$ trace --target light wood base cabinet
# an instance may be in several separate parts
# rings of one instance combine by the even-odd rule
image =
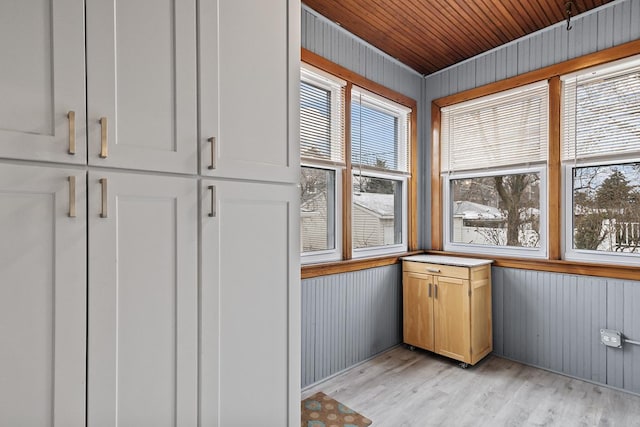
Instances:
[[[404,343],[424,349],[473,365],[492,351],[491,292],[491,261],[420,255],[405,258],[403,262],[403,329]]]

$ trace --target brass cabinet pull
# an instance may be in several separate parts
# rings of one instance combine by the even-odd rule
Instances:
[[[210,211],[208,215],[210,217],[216,217],[215,202],[216,195],[215,190],[215,186],[209,184],[208,189],[210,192],[211,199],[210,206]]]
[[[432,285],[430,282],[428,285],[428,297],[431,298],[432,294]]]
[[[427,268],[427,271],[433,273],[440,273],[441,271],[440,269],[436,268]]]
[[[212,170],[216,168],[216,139],[215,137],[211,137],[207,139],[210,142],[211,146],[211,161],[209,166],[208,167],[209,170]]]
[[[107,128],[108,128],[107,124],[107,117],[102,117],[100,118],[101,130],[101,145],[100,158],[107,158],[108,154],[108,146],[107,135],[108,137]]]
[[[434,286],[434,296],[436,300],[438,297],[438,287],[436,283]]]
[[[68,216],[72,218],[76,217],[76,176],[68,176],[69,188],[69,209]]]
[[[67,116],[69,124],[69,139],[68,154],[72,155],[76,155],[76,145],[75,122],[75,111],[69,111]]]
[[[100,217],[103,218],[107,218],[107,178],[100,178],[99,181],[101,185],[101,210]]]

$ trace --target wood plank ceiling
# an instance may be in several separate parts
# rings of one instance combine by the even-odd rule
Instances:
[[[613,0],[576,0],[569,2],[562,0],[302,0],[306,5],[381,50],[422,74],[429,74],[560,21],[566,21],[567,4],[571,2],[572,17]]]

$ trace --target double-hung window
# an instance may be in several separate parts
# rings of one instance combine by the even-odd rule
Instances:
[[[301,166],[300,189],[301,221],[301,251],[303,263],[337,260],[342,257],[341,190],[342,171],[345,167],[344,144],[344,89],[346,82],[315,68],[306,65],[301,68],[300,99],[300,136]]]
[[[300,234],[302,264],[311,264],[360,258],[364,264],[368,261],[363,258],[404,253],[410,246],[415,249],[416,226],[410,228],[410,208],[414,208],[411,198],[415,191],[415,183],[411,178],[412,167],[411,148],[415,143],[415,101],[328,62],[316,58],[311,64],[303,63],[301,70],[300,97],[300,141],[301,163],[300,192],[301,223]]]
[[[566,259],[631,264],[640,264],[640,56],[563,76],[562,107],[562,154],[565,188],[564,204],[565,212],[565,255]]]
[[[505,255],[531,257],[547,257],[546,228],[546,169],[548,154],[548,83],[544,81],[442,108],[441,113],[441,168],[443,188],[443,241],[445,250],[493,255]]]
[[[353,258],[407,251],[407,179],[409,172],[409,155],[410,109],[357,87],[353,87],[351,94],[351,133],[352,195],[352,234]]]

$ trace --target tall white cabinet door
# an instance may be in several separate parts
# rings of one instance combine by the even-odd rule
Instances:
[[[200,170],[203,175],[251,179],[265,181],[295,182],[299,180],[299,117],[300,4],[299,0],[202,0],[199,7],[200,149]]]
[[[299,425],[300,415],[300,273],[298,259],[298,224],[297,187],[291,186],[201,180],[201,300],[200,349],[201,384],[200,406],[202,426],[244,426],[255,425],[276,426]]]
[[[88,425],[92,427],[162,426],[196,426],[197,416],[197,181],[193,179],[92,171],[88,178],[89,203],[89,305],[88,406]]]
[[[196,28],[196,0],[87,0],[87,70],[89,153],[89,164],[123,168],[188,173],[197,173]]]
[[[83,0],[21,0],[21,1],[0,1],[0,144],[0,157],[7,158],[76,163],[86,163],[85,86],[84,4]]]
[[[0,164],[0,287],[0,426],[50,427],[85,426],[86,299],[86,251],[85,172],[76,170]]]

